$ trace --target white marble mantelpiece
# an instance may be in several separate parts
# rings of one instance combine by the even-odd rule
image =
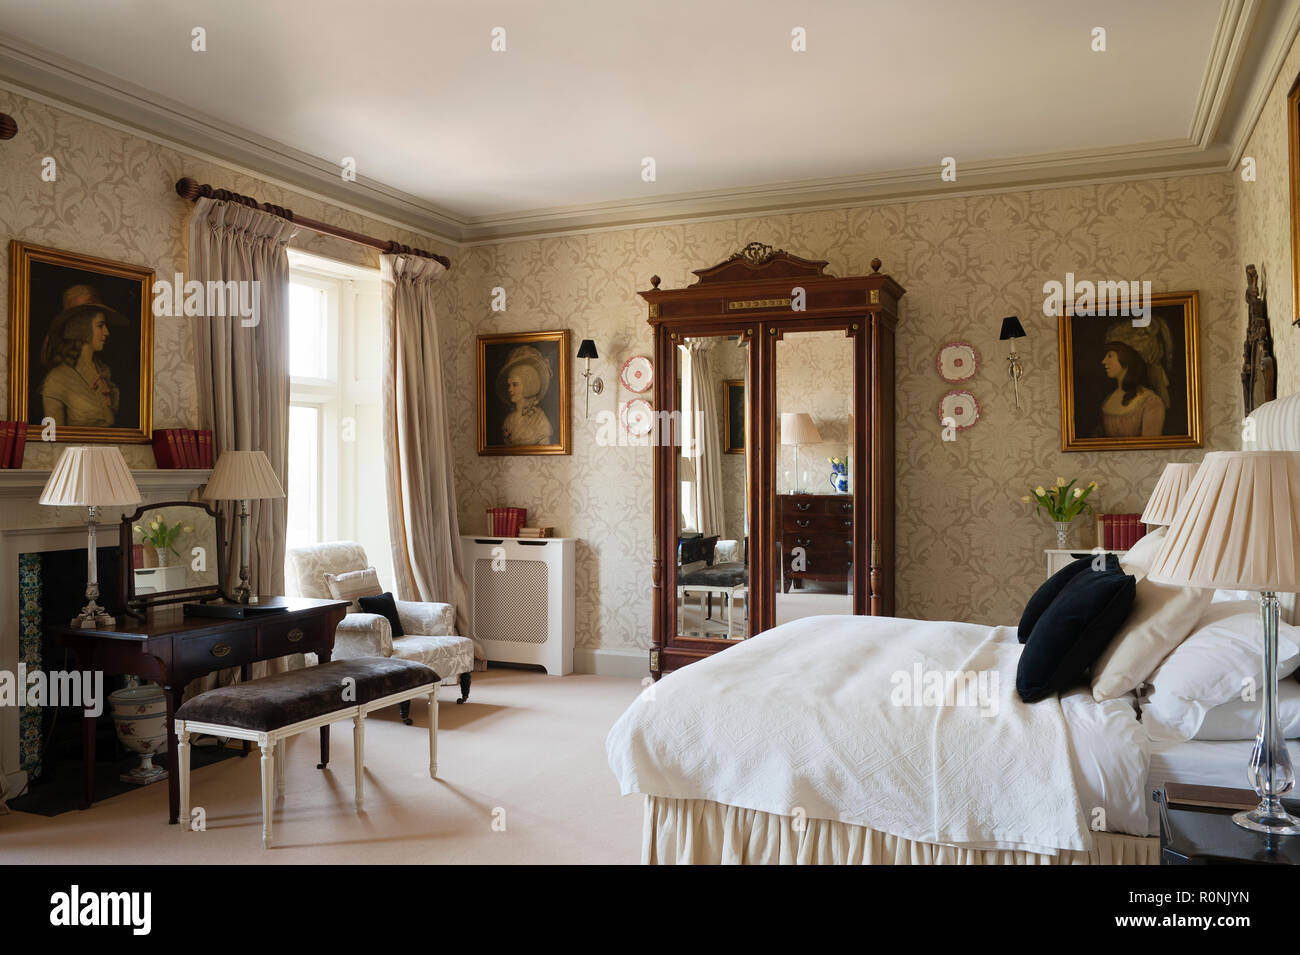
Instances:
[[[207,469],[158,469],[154,470],[132,470],[131,475],[143,495],[150,496],[166,493],[180,495],[179,499],[185,499],[195,489],[206,484],[211,471]],[[49,478],[51,471],[44,469],[0,469],[0,501],[25,500],[35,503]]]

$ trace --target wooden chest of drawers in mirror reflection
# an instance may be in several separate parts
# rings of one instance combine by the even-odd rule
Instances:
[[[777,523],[781,557],[781,586],[783,592],[801,588],[806,580],[824,582],[840,592],[846,592],[852,575],[854,518],[853,496],[849,494],[783,494],[777,496],[778,519]]]

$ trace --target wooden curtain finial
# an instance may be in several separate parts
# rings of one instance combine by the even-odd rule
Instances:
[[[18,129],[17,123],[11,115],[0,112],[0,140],[6,140],[11,139],[15,136]]]

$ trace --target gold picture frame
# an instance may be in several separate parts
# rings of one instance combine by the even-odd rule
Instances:
[[[1292,325],[1300,325],[1300,75],[1298,75],[1289,92],[1287,102],[1288,124],[1287,128],[1289,161],[1291,255],[1293,295],[1292,302]]]
[[[723,452],[727,454],[745,454],[746,423],[745,384],[743,379],[722,381],[723,397]]]
[[[1201,447],[1203,443],[1201,409],[1199,299],[1197,291],[1157,293],[1151,295],[1149,325],[1135,325],[1133,318],[1102,315],[1077,315],[1067,311],[1058,317],[1060,373],[1061,451],[1158,450]]]
[[[54,442],[146,444],[152,441],[153,269],[11,240],[10,247],[10,345],[9,418],[29,424],[32,439],[47,434],[51,422]]]
[[[571,453],[570,393],[571,389],[570,334],[568,330],[478,335],[476,352],[477,431],[479,455],[566,455]]]

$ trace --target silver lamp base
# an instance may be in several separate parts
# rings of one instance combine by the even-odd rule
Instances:
[[[1233,821],[1239,826],[1253,831],[1276,835],[1300,835],[1300,820],[1286,811],[1279,803],[1271,807],[1266,800],[1254,810],[1239,812],[1233,815]]]

